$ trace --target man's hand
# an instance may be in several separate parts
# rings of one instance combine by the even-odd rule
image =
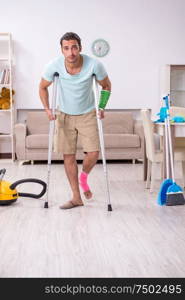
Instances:
[[[104,117],[104,110],[100,110],[99,109],[98,114],[99,119],[103,119]]]
[[[52,114],[52,110],[50,109],[45,109],[46,112],[49,120],[51,121],[56,119],[56,115],[54,115]]]

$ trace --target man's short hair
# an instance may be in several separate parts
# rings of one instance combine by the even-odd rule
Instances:
[[[77,41],[80,48],[81,48],[81,40],[80,38],[76,33],[72,32],[68,32],[66,33],[61,37],[60,42],[61,48],[62,46],[62,44],[63,40],[67,40],[67,41],[71,40],[75,40]]]

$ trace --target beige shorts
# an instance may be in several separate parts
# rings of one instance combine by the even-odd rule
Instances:
[[[96,109],[88,113],[80,115],[69,115],[62,112],[58,112],[55,124],[54,147],[54,152],[66,154],[76,154],[77,147],[77,143],[81,142],[80,143],[83,149],[83,152],[88,152],[99,151],[100,148],[99,143],[99,138],[97,122],[96,113]]]

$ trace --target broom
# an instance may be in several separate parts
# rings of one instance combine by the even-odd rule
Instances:
[[[172,144],[171,131],[169,113],[168,109],[169,107],[169,95],[166,100],[167,102],[167,121],[168,135],[169,145],[170,155],[170,159],[172,178],[172,183],[168,188],[167,190],[166,205],[169,206],[184,205],[185,203],[184,195],[183,194],[183,190],[175,181],[174,168],[173,153]]]
[[[161,206],[166,204],[167,192],[168,189],[173,183],[171,178],[169,178],[169,149],[168,136],[167,119],[167,112],[166,101],[166,96],[162,98],[165,102],[165,107],[161,107],[163,108],[163,114],[165,125],[165,148],[166,166],[166,178],[162,183],[160,187],[159,193],[158,194],[157,203]],[[163,150],[164,152],[164,149]]]

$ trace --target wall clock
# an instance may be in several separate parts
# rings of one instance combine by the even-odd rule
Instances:
[[[108,53],[110,49],[109,43],[106,40],[102,39],[96,39],[92,44],[92,52],[95,56],[99,57],[103,57],[108,54]]]

